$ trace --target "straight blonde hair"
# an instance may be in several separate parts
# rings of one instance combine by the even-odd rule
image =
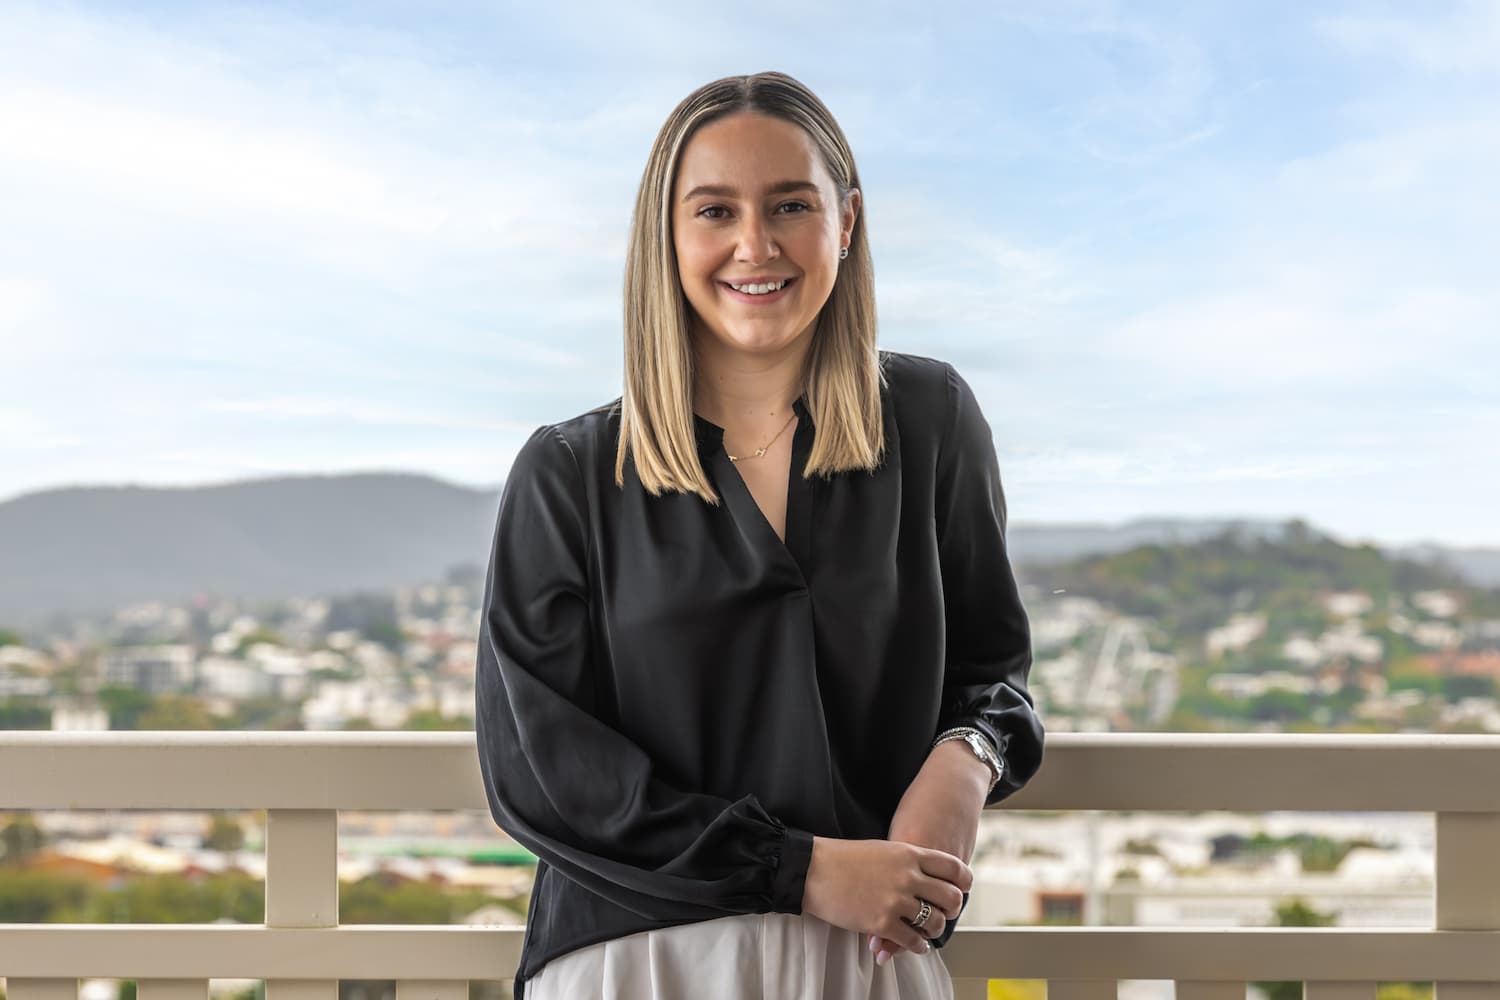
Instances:
[[[801,126],[813,140],[844,204],[860,183],[851,149],[833,115],[805,85],[781,72],[725,77],[698,88],[674,109],[656,136],[640,185],[632,220],[624,280],[624,384],[614,482],[621,487],[627,450],[631,453],[640,481],[649,493],[692,492],[714,506],[721,502],[699,460],[693,408],[693,359],[687,303],[679,275],[671,223],[671,195],[682,150],[697,128],[730,114],[748,111],[777,117]],[[852,228],[848,257],[840,262],[836,281],[815,323],[804,374],[806,402],[817,433],[802,477],[856,470],[874,471],[883,458],[885,445],[880,391],[885,382],[876,344],[877,328],[872,269],[861,209]]]

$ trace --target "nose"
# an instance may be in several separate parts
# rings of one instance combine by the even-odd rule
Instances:
[[[766,222],[757,214],[751,213],[739,227],[737,235],[736,260],[751,264],[755,264],[773,258],[779,254]]]

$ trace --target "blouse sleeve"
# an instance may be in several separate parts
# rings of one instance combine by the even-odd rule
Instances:
[[[938,456],[936,524],[944,595],[946,627],[946,662],[938,732],[956,725],[970,725],[987,734],[1005,761],[1004,773],[985,803],[990,806],[1019,790],[1040,768],[1045,733],[1026,685],[1032,660],[1029,624],[1008,557],[1005,539],[1007,512],[991,430],[969,385],[951,365],[947,365],[949,423]]]
[[[706,919],[728,913],[799,912],[814,838],[769,814],[752,793],[733,801],[672,786],[659,775],[645,750],[595,714],[597,659],[591,654],[588,570],[590,544],[581,475],[570,445],[555,426],[543,425],[522,446],[503,487],[484,593],[476,668],[476,737],[484,788],[495,823],[565,877],[642,916],[663,919]]]
[[[1045,733],[1026,685],[1032,659],[1029,625],[1009,561],[1005,538],[1007,512],[991,430],[969,385],[951,365],[946,365],[948,420],[938,455],[935,516],[944,595],[946,638],[945,672],[937,733],[957,725],[973,726],[988,735],[1005,762],[1004,772],[985,802],[989,806],[1019,790],[1040,768]],[[956,917],[931,944],[944,948],[958,925]],[[959,918],[971,897],[964,892]]]

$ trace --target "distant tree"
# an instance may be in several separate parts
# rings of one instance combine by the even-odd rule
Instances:
[[[1248,715],[1255,720],[1285,722],[1308,717],[1311,706],[1306,696],[1283,689],[1271,689],[1251,699],[1248,708]]]
[[[11,645],[21,646],[24,645],[22,637],[18,632],[0,627],[0,647]]]
[[[51,728],[52,709],[39,699],[12,696],[0,701],[0,730],[47,730]]]
[[[1292,899],[1275,905],[1275,926],[1292,927],[1306,927],[1329,926],[1336,924],[1337,914],[1318,911],[1300,899]],[[1263,981],[1254,984],[1266,993],[1268,1000],[1303,1000],[1303,984],[1299,981]]]
[[[106,923],[209,923],[224,917],[238,923],[255,924],[264,921],[264,884],[241,871],[229,871],[220,874],[191,879],[175,874],[145,875],[131,878],[117,889],[93,894],[84,913],[77,922]]]
[[[433,883],[410,881],[382,872],[377,872],[350,883],[341,885],[339,893],[339,920],[341,924],[453,924],[482,906],[494,903],[495,899],[487,894],[470,890],[452,890]]]
[[[116,730],[137,730],[139,717],[151,707],[153,700],[149,694],[132,687],[116,685],[105,685],[98,690],[96,697],[108,715],[110,728]]]
[[[218,723],[222,728],[235,731],[250,730],[278,731],[299,730],[303,728],[300,713],[300,702],[288,701],[275,697],[256,697],[237,702],[232,713]]]
[[[1497,693],[1495,681],[1487,675],[1474,675],[1457,674],[1442,677],[1440,682],[1443,694],[1450,701],[1468,697],[1478,697],[1495,698]]]
[[[262,627],[253,630],[240,638],[235,650],[235,655],[241,656],[253,646],[257,644],[264,643],[276,646],[285,646],[285,640],[281,635],[272,629]]]
[[[245,838],[243,829],[235,818],[219,813],[212,815],[210,828],[203,841],[204,847],[223,852],[237,852],[243,847]]]
[[[81,877],[0,866],[0,923],[31,923],[74,922],[80,920],[90,896],[97,891],[91,883]]]
[[[145,730],[214,730],[216,726],[214,718],[196,698],[180,695],[165,695],[160,698],[138,718],[138,729]]]
[[[328,631],[356,630],[363,634],[370,625],[377,622],[395,622],[397,614],[394,594],[384,593],[357,593],[330,598],[323,626]]]
[[[472,718],[460,716],[445,716],[430,710],[413,711],[409,716],[404,727],[406,730],[425,731],[469,731],[475,727]]]
[[[393,651],[399,651],[405,645],[405,636],[398,624],[393,620],[377,620],[369,623],[362,628],[362,635],[367,639],[377,643]]]
[[[44,832],[29,813],[16,813],[10,822],[0,829],[0,851],[4,851],[0,859],[4,864],[18,866],[23,864],[44,846],[47,840]]]

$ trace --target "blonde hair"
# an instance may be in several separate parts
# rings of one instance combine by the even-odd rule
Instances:
[[[815,143],[843,204],[860,184],[851,149],[830,111],[802,83],[780,72],[724,77],[698,88],[673,110],[657,135],[639,187],[627,251],[624,287],[624,386],[614,482],[622,487],[626,450],[630,450],[640,481],[649,493],[692,492],[715,506],[720,502],[699,460],[693,408],[693,359],[687,304],[679,276],[671,224],[671,196],[681,152],[698,127],[744,110],[777,117],[801,126]],[[872,269],[861,212],[855,216],[848,257],[840,262],[836,281],[816,321],[804,371],[806,403],[817,433],[802,476],[877,468],[885,448],[880,391],[884,381],[876,341],[876,315]]]

